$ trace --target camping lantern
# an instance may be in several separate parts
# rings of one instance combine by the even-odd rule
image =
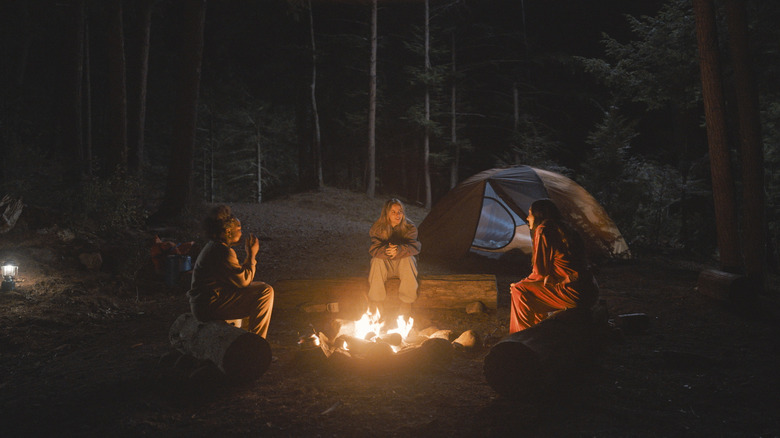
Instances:
[[[2,277],[3,279],[1,287],[0,285],[0,290],[5,291],[9,291],[15,289],[15,278],[18,273],[18,266],[11,261],[5,261],[2,266]]]

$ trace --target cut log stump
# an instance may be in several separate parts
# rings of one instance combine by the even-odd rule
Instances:
[[[179,316],[170,328],[169,337],[172,346],[183,353],[191,355],[198,359],[204,359],[212,361],[225,375],[231,379],[244,381],[257,379],[267,371],[272,359],[270,346],[264,338],[231,325],[224,321],[216,321],[200,322],[190,313],[186,313]]]
[[[352,313],[363,314],[367,307],[366,297],[368,290],[368,280],[364,277],[334,278],[293,280],[280,280],[274,284],[275,294],[275,308],[284,309],[297,309],[309,311],[326,311],[337,308],[340,313]],[[474,274],[456,275],[419,276],[418,299],[414,302],[414,307],[423,308],[463,309],[475,302],[480,302],[490,309],[497,309],[497,290],[495,275]],[[399,279],[391,279],[386,282],[387,297],[385,306],[393,307],[399,305],[398,294]]]
[[[700,271],[697,287],[699,291],[705,295],[720,301],[727,301],[736,304],[745,304],[754,301],[758,294],[758,288],[753,286],[747,276],[711,269]]]
[[[573,308],[560,312],[532,327],[509,335],[493,346],[484,361],[483,368],[484,374],[489,385],[500,394],[509,398],[535,398],[543,392],[581,373],[582,369],[600,348],[600,321],[594,321],[592,309]]]

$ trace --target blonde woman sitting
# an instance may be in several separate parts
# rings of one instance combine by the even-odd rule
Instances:
[[[417,299],[418,282],[417,277],[417,263],[416,256],[420,253],[421,245],[418,239],[418,231],[414,224],[406,218],[403,204],[400,200],[393,198],[385,202],[379,218],[372,226],[369,233],[371,241],[369,251],[371,258],[369,277],[369,289],[368,296],[373,308],[381,308],[381,304],[386,298],[385,282],[390,278],[400,278],[399,297],[401,304],[399,314],[410,317],[412,303]]]

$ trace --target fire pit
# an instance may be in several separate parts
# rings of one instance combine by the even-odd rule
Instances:
[[[337,319],[333,321],[335,335],[329,336],[320,331],[300,339],[299,344],[320,350],[330,365],[340,368],[356,371],[386,372],[418,369],[422,367],[439,366],[448,363],[451,358],[453,347],[449,339],[421,335],[414,327],[414,319],[400,316],[387,328],[380,312],[368,309],[359,319],[354,321]]]

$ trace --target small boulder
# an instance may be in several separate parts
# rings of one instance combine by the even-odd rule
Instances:
[[[79,255],[79,260],[88,270],[93,271],[98,271],[102,267],[103,261],[101,254],[98,252],[94,252],[92,253],[83,253]]]
[[[476,301],[471,303],[467,305],[465,310],[467,314],[478,314],[485,313],[487,310],[487,306],[486,308],[485,304],[480,301]]]
[[[482,347],[482,342],[480,337],[474,330],[468,330],[463,332],[459,337],[452,342],[454,348],[461,351],[472,351]]]

